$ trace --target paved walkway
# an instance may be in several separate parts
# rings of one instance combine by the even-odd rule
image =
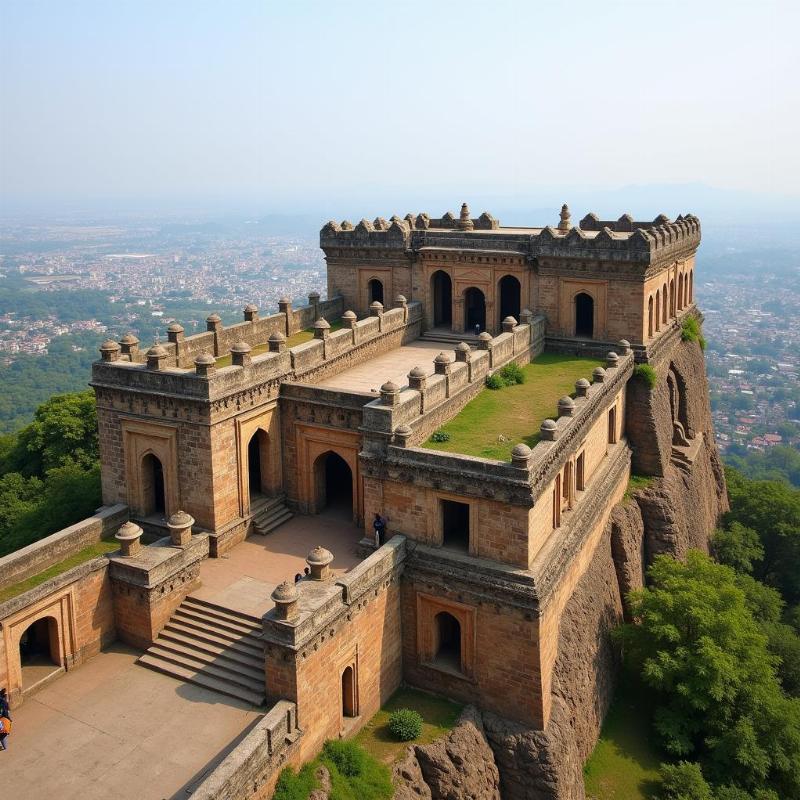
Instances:
[[[404,345],[345,370],[338,374],[319,382],[318,386],[360,392],[378,392],[382,384],[392,379],[400,387],[408,384],[407,375],[414,366],[421,366],[429,376],[434,373],[433,360],[439,352],[446,351],[453,358],[453,346],[443,343],[417,340],[407,345]]]
[[[240,702],[135,665],[139,652],[121,645],[116,645],[60,678],[31,697],[13,713],[13,728],[8,751],[0,752],[0,795],[21,800],[48,798],[55,800],[136,800],[185,799],[187,783],[193,787],[260,716],[258,712]]]
[[[200,570],[201,587],[192,593],[195,597],[260,617],[273,606],[270,596],[276,585],[286,579],[293,580],[296,573],[303,573],[306,555],[318,544],[334,553],[332,568],[335,573],[344,573],[360,562],[356,547],[363,534],[352,522],[348,512],[329,511],[315,516],[297,515],[266,536],[251,535],[222,558],[204,560]]]

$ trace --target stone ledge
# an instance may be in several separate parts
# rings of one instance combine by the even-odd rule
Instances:
[[[171,546],[169,538],[164,538],[151,545],[144,547],[136,557],[113,556],[109,558],[111,565],[111,577],[115,582],[124,583],[137,588],[151,589],[161,584],[172,576],[207,557],[209,553],[209,536],[205,534],[193,534],[190,544],[185,548]]]

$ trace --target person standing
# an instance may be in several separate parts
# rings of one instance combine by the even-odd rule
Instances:
[[[0,716],[0,748],[4,751],[8,749],[8,738],[11,731],[11,722],[9,718],[5,716]]]
[[[374,514],[373,528],[375,533],[375,545],[376,549],[382,545],[384,538],[386,526],[386,522],[378,512]]]
[[[5,688],[0,688],[0,717],[7,717],[10,721],[11,717],[10,710],[8,701],[7,692]]]

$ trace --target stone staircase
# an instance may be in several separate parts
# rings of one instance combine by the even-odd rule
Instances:
[[[293,513],[285,506],[285,497],[282,495],[270,498],[262,497],[251,502],[251,512],[253,527],[252,533],[263,535],[270,532],[293,517]]]
[[[457,333],[438,328],[425,331],[420,338],[424,341],[436,342],[451,345],[451,349],[461,342],[465,342],[473,348],[477,347],[479,343],[478,337],[471,333]]]
[[[187,596],[172,616],[151,647],[138,659],[138,663],[186,682],[195,684],[256,706],[262,705],[265,701],[264,657],[260,618]]]

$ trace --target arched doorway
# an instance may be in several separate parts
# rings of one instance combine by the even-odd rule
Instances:
[[[369,281],[368,286],[369,303],[377,302],[384,303],[384,291],[382,282],[376,278]]]
[[[464,295],[464,321],[465,331],[470,333],[477,332],[483,332],[486,328],[486,317],[485,298],[483,292],[475,287],[468,288]]]
[[[158,514],[165,515],[166,508],[164,474],[162,462],[152,453],[148,453],[142,460],[142,494],[145,506],[143,510],[145,515]]]
[[[511,316],[519,322],[520,321],[521,301],[521,286],[519,281],[515,276],[507,275],[502,278],[499,283],[500,310],[499,321],[502,322],[506,317]]]
[[[248,484],[251,500],[253,496],[266,491],[265,487],[267,448],[268,444],[267,435],[264,431],[259,429],[252,436],[248,445]]]
[[[431,293],[433,300],[433,323],[434,327],[445,326],[452,326],[452,284],[450,276],[442,270],[438,270],[433,275],[431,279]]]
[[[434,661],[441,666],[461,672],[462,668],[461,657],[461,627],[459,622],[454,616],[447,612],[441,612],[436,615],[434,622],[436,629],[436,653]]]
[[[61,667],[59,651],[58,626],[55,617],[50,616],[35,621],[23,632],[19,642],[19,648],[23,691],[28,689]]]
[[[688,299],[689,303],[694,303],[693,284],[693,269],[689,274],[689,278]]]
[[[660,290],[657,290],[655,297],[655,330],[658,331],[660,330],[661,310],[661,299]]]
[[[358,715],[356,690],[354,670],[352,666],[347,666],[343,672],[341,680],[342,688],[342,716],[348,718],[352,718]]]
[[[583,291],[575,296],[575,336],[580,337],[593,338],[594,311],[594,299]]]
[[[662,296],[663,300],[662,305],[662,323],[665,324],[668,322],[668,293],[667,284],[665,283],[662,288]]]
[[[337,453],[330,451],[319,456],[315,463],[316,493],[316,511],[329,510],[352,519],[353,513],[353,477],[350,465]]]
[[[671,279],[669,286],[669,309],[670,317],[675,316],[676,312],[675,303],[676,299],[675,294],[675,290],[674,279]]]
[[[652,295],[648,300],[648,338],[651,338],[653,335],[653,300]]]

